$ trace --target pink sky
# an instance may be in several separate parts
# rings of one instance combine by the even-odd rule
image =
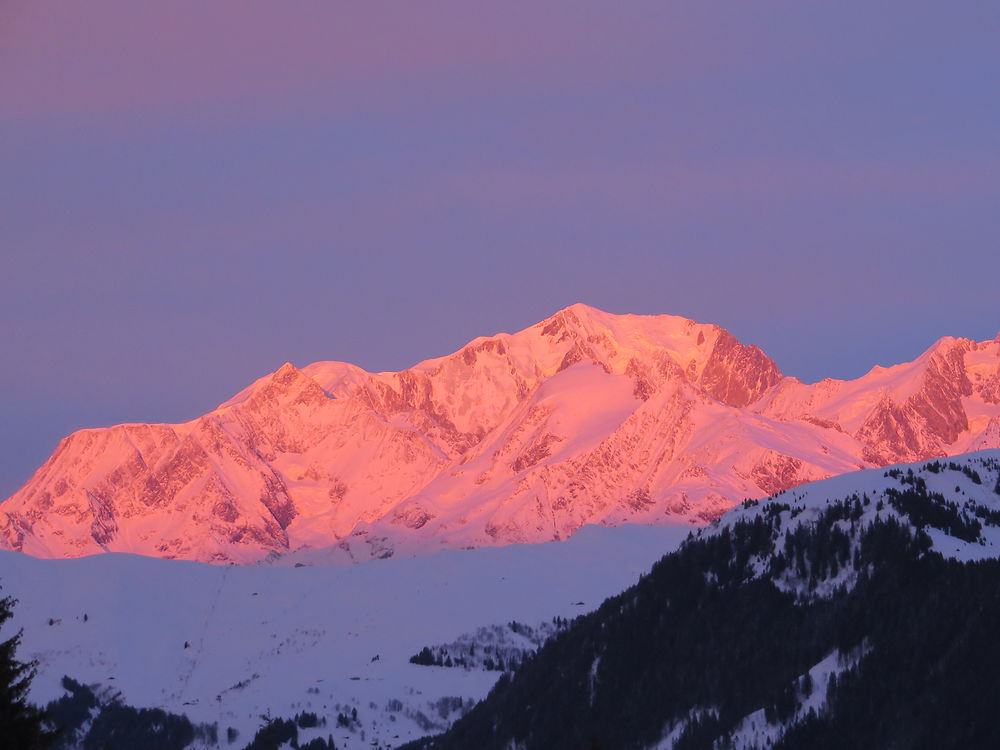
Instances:
[[[373,370],[398,368],[456,349],[474,336],[520,329],[577,300],[616,312],[673,313],[724,326],[768,352],[786,372],[808,379],[857,376],[873,365],[909,360],[942,334],[992,339],[1000,325],[1000,98],[999,10],[987,4],[944,7],[937,3],[626,3],[571,2],[487,3],[172,2],[11,0],[0,5],[0,327],[0,448],[8,458],[0,474],[0,496],[14,489],[71,429],[128,420],[176,421],[201,413],[286,360],[344,359]]]

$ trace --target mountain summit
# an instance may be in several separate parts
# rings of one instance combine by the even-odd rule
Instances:
[[[1000,342],[944,338],[913,362],[874,370],[854,381],[826,380],[810,385],[785,375],[758,347],[743,344],[722,328],[672,316],[613,315],[578,303],[521,332],[475,339],[458,351],[399,372],[372,373],[343,362],[317,362],[301,369],[287,363],[200,418],[180,425],[128,424],[76,432],[65,439],[29,482],[0,506],[0,545],[44,557],[68,557],[112,551],[220,562],[248,563],[279,555],[285,560],[353,561],[441,549],[564,539],[583,525],[707,523],[738,502],[855,469],[1000,446]]]

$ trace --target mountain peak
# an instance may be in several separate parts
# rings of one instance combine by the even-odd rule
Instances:
[[[961,349],[966,350],[976,343],[970,339],[961,337],[943,336],[936,340],[921,356],[932,356],[936,354],[947,354],[956,349]]]
[[[570,312],[579,317],[587,317],[595,315],[606,315],[613,314],[582,302],[575,302],[563,308],[555,313],[557,315],[560,313]]]
[[[593,307],[580,303],[575,303],[559,310],[547,318],[535,324],[532,328],[541,328],[543,334],[559,339],[565,334],[573,332],[582,334],[587,329],[607,318],[616,316]]]
[[[582,325],[588,324],[622,328],[654,325],[660,327],[667,326],[692,329],[698,327],[710,328],[715,326],[699,324],[693,320],[680,316],[665,314],[613,313],[581,302],[577,302],[558,310],[547,318],[537,323],[534,327],[545,327],[554,321],[564,321]]]
[[[258,379],[220,406],[214,411],[219,412],[234,408],[268,409],[279,408],[283,405],[295,404],[299,405],[308,404],[318,405],[332,397],[317,380],[290,362],[285,362],[282,366],[272,373]]]
[[[287,387],[304,377],[303,373],[290,362],[286,362],[271,375],[270,382],[280,387],[281,386]]]
[[[715,332],[724,330],[712,325],[700,324],[684,317],[662,314],[657,315],[612,313],[581,303],[576,303],[560,310],[521,333],[537,330],[557,343],[571,337],[584,340],[591,344],[599,343],[610,344],[635,352],[671,348],[689,351],[693,341],[700,345]]]

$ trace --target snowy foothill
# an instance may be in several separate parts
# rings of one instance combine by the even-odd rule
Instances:
[[[583,614],[636,581],[661,556],[677,547],[691,528],[625,526],[616,528],[586,527],[565,542],[460,551],[450,550],[418,558],[377,560],[352,566],[220,566],[119,554],[104,554],[72,560],[43,560],[12,552],[0,552],[0,586],[17,601],[13,626],[25,629],[20,657],[39,661],[39,673],[32,686],[32,699],[41,704],[60,696],[63,675],[108,692],[118,691],[126,703],[138,707],[157,707],[187,716],[195,723],[217,723],[221,744],[225,746],[228,727],[238,730],[241,748],[262,723],[261,716],[290,717],[305,710],[326,719],[325,725],[300,732],[301,740],[332,734],[339,748],[390,746],[445,728],[473,702],[485,696],[500,672],[414,665],[408,660],[423,647],[453,641],[484,626],[519,621],[530,625]],[[336,725],[339,714],[352,718],[348,727]]]
[[[921,526],[931,539],[934,550],[945,557],[965,562],[1000,556],[1000,451],[992,449],[956,456],[854,472],[814,482],[776,494],[766,500],[747,502],[731,510],[717,523],[700,533],[711,534],[739,522],[776,512],[781,520],[779,537],[775,542],[775,549],[779,548],[782,538],[801,524],[812,522],[833,503],[855,498],[868,500],[854,525],[865,525],[878,517],[885,518],[893,516],[911,524]],[[914,521],[914,514],[904,512],[890,501],[892,496],[914,486],[918,481],[927,493],[954,504],[960,518],[981,523],[975,538],[963,538],[947,529]],[[987,514],[996,514],[991,522]],[[838,523],[850,527],[847,520]]]

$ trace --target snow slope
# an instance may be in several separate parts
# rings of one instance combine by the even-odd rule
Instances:
[[[451,641],[482,626],[517,621],[532,624],[579,615],[632,583],[661,556],[677,546],[691,528],[625,526],[614,529],[587,527],[564,543],[443,552],[414,559],[378,560],[354,566],[284,568],[209,565],[120,554],[101,555],[72,560],[42,560],[11,552],[0,552],[0,580],[4,593],[18,598],[13,626],[25,629],[20,659],[38,659],[39,669],[30,698],[42,704],[62,694],[59,684],[63,676],[121,692],[125,702],[138,707],[160,707],[202,723],[218,722],[223,745],[228,726],[239,730],[241,748],[259,727],[261,714],[288,717],[305,710],[326,718],[327,725],[301,737],[333,734],[339,748],[371,747],[373,740],[391,746],[444,728],[457,717],[454,706],[481,699],[501,673],[411,665],[407,660],[424,646]],[[356,708],[361,723],[352,730],[335,727],[338,713],[350,714]]]
[[[339,563],[463,548],[565,539],[583,525],[708,523],[740,501],[861,468],[1000,446],[1000,342],[944,338],[914,362],[873,371],[854,381],[825,380],[812,386],[782,375],[767,355],[718,327],[672,316],[615,315],[575,304],[523,331],[474,340],[454,354],[421,363],[403,372],[370,373],[344,362],[319,362],[300,369],[286,363],[204,416],[184,424],[129,424],[77,432],[67,438],[21,490],[0,505],[0,546],[42,557],[70,557],[111,551],[224,563],[275,559]]]

